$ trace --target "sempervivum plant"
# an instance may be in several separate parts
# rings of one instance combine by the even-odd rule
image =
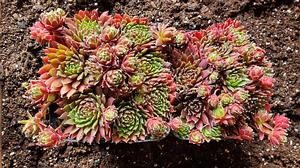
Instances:
[[[101,138],[102,138],[108,141],[111,137],[111,132],[110,123],[113,122],[116,117],[117,112],[116,107],[112,105],[112,101],[107,101],[105,96],[101,93],[96,95],[92,93],[86,94],[81,94],[74,98],[74,100],[70,103],[65,105],[63,108],[64,113],[59,117],[63,120],[63,124],[66,125],[65,133],[69,135],[72,139],[76,139],[77,141],[81,141],[91,143],[95,140],[95,141],[99,143]]]
[[[133,105],[133,103],[127,102],[125,103],[121,103],[121,104],[118,108],[118,117],[114,125],[114,130],[113,141],[116,142],[124,141],[127,142],[131,140],[134,141],[141,140],[145,140],[146,134],[145,124],[147,119],[145,112],[138,108]]]
[[[50,92],[46,85],[43,81],[35,80],[37,81],[31,81],[28,88],[27,92],[30,96],[33,101],[33,103],[38,104],[42,104],[46,102],[50,102],[54,100],[55,100],[55,94]]]
[[[31,37],[37,41],[38,43],[43,44],[47,42],[50,43],[60,40],[61,30],[65,20],[65,11],[59,8],[55,10],[41,14],[40,19],[41,20],[37,22],[30,28],[31,32]]]
[[[43,147],[47,148],[51,147],[55,147],[58,146],[65,137],[65,135],[61,130],[60,128],[55,129],[50,126],[40,131],[37,137],[38,144]]]
[[[69,98],[74,94],[78,92],[82,92],[89,88],[98,84],[103,73],[101,65],[92,58],[85,58],[88,56],[82,51],[78,51],[73,47],[69,47],[59,44],[54,48],[49,48],[45,50],[46,55],[47,56],[43,57],[44,65],[39,71],[40,77],[45,83],[51,92],[59,92],[61,98],[65,96]]]
[[[166,136],[168,129],[166,122],[173,109],[172,105],[175,95],[175,84],[171,75],[170,64],[166,61],[168,49],[176,40],[176,30],[165,25],[161,24],[157,26],[149,23],[147,19],[116,14],[112,16],[106,12],[99,14],[96,10],[90,11],[80,11],[72,17],[67,17],[61,8],[41,14],[40,20],[31,27],[31,37],[41,44],[49,44],[44,51],[45,55],[41,58],[44,64],[38,71],[40,78],[31,82],[27,92],[35,105],[40,106],[40,111],[27,120],[19,121],[25,125],[23,132],[29,136],[37,136],[42,132],[39,145],[50,147],[66,141],[76,142],[99,143],[103,140],[118,142],[142,141],[146,139],[158,139]],[[59,117],[46,121],[46,115],[55,111]],[[52,127],[47,127],[48,122]],[[157,120],[152,119],[157,116]],[[58,125],[57,129],[53,128]]]
[[[171,74],[166,73],[162,73],[161,72],[160,77],[154,78],[152,78],[144,82],[144,83],[140,88],[136,90],[132,97],[134,102],[139,108],[144,109],[144,110],[148,115],[166,118],[166,116],[167,118],[169,113],[174,111],[173,108],[172,104],[174,100],[175,96],[175,91],[176,87],[171,77]]]
[[[161,138],[167,135],[169,132],[170,131],[169,126],[168,126],[166,121],[164,121],[160,118],[156,117],[151,117],[153,118],[149,118],[146,123],[147,131],[151,136],[153,139],[157,138]]]
[[[178,94],[176,104],[175,123],[186,123],[190,126],[189,137],[190,142],[198,144],[214,139],[215,140],[233,138],[231,139],[249,140],[253,140],[253,129],[257,131],[260,139],[267,135],[269,140],[272,145],[278,145],[285,141],[286,137],[286,131],[289,121],[285,116],[281,115],[274,116],[270,112],[270,106],[269,101],[272,94],[272,89],[274,81],[271,65],[265,57],[265,51],[254,44],[250,42],[246,32],[239,22],[229,19],[225,23],[217,24],[211,26],[205,30],[188,32],[184,33],[184,38],[179,38],[183,43],[174,48],[172,53],[174,70],[173,72],[177,88]],[[187,139],[189,138],[180,135],[182,129],[171,127],[177,136],[181,138]],[[170,123],[174,126],[174,118]]]

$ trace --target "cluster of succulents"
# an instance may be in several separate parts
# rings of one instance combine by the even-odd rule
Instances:
[[[173,118],[170,122],[174,131],[176,136],[183,139],[189,139],[190,143],[200,144],[212,140],[229,139],[252,140],[254,136],[253,128],[258,134],[261,141],[267,134],[269,142],[273,145],[278,145],[285,141],[286,137],[286,130],[288,126],[288,119],[283,115],[272,115],[270,112],[270,106],[269,102],[271,97],[274,80],[272,73],[271,63],[267,59],[265,55],[265,51],[257,46],[249,40],[245,30],[238,21],[228,19],[226,22],[210,26],[206,30],[186,32],[184,34],[185,43],[174,48],[172,53],[173,57],[172,62],[174,66],[173,76],[177,87],[177,102],[175,108],[177,113],[173,113]]]
[[[42,59],[44,64],[38,72],[41,77],[30,82],[27,93],[35,105],[39,106],[40,111],[33,116],[29,115],[29,120],[19,121],[24,125],[23,132],[28,136],[37,137],[39,144],[46,147],[55,146],[64,142],[77,142],[98,143],[102,141],[125,142],[159,139],[165,137],[170,131],[167,121],[173,109],[172,103],[175,97],[176,87],[171,74],[170,65],[166,60],[166,48],[174,41],[172,28],[155,26],[150,24],[147,19],[116,14],[112,16],[105,12],[99,15],[97,11],[79,11],[73,18],[67,17],[61,8],[41,14],[40,21],[36,22],[31,29],[32,38],[42,45],[46,44],[45,55]],[[47,122],[47,114],[54,112],[56,117],[52,123]],[[58,127],[53,129],[54,125]]]
[[[29,137],[36,137],[39,145],[46,147],[54,147],[63,143],[78,142],[95,143],[108,142],[132,142],[152,140],[158,140],[168,135],[170,130],[179,138],[188,140],[192,143],[199,144],[213,140],[228,139],[253,140],[253,128],[262,140],[266,134],[272,145],[280,145],[286,138],[286,131],[289,120],[283,115],[273,116],[270,112],[269,100],[272,94],[273,79],[271,65],[267,60],[262,49],[250,42],[244,29],[237,21],[228,20],[224,23],[214,25],[205,30],[199,31],[180,31],[166,25],[149,23],[146,18],[132,17],[116,14],[112,16],[105,12],[100,15],[96,10],[90,11],[79,11],[73,18],[67,17],[63,9],[58,9],[41,14],[40,20],[31,27],[31,37],[41,45],[46,45],[45,55],[42,59],[44,65],[37,71],[40,75],[38,79],[30,81],[26,94],[32,99],[32,103],[40,108],[35,115],[28,114],[29,118],[19,122],[24,125],[22,131]],[[49,115],[54,116],[50,123]]]

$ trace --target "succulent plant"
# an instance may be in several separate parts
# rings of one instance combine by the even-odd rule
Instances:
[[[271,89],[273,87],[274,79],[274,78],[266,76],[264,76],[260,78],[260,84],[263,89]]]
[[[41,16],[41,23],[43,23],[46,29],[50,31],[53,30],[55,30],[63,26],[65,17],[65,11],[63,9],[59,8],[56,9],[49,12],[42,13]]]
[[[173,108],[172,104],[174,100],[175,96],[175,90],[176,88],[171,76],[171,74],[167,73],[161,73],[159,77],[155,78],[152,78],[146,81],[145,82],[140,88],[136,90],[135,94],[133,96],[133,100],[137,106],[141,107],[140,108],[146,110],[149,115],[159,117],[166,118],[170,112],[173,112]]]
[[[253,129],[250,127],[246,125],[242,126],[240,129],[239,127],[238,133],[239,135],[238,136],[240,140],[249,140],[247,141],[253,140]]]
[[[109,106],[104,109],[103,115],[105,123],[111,123],[118,117],[117,108],[113,105],[111,105]]]
[[[179,138],[183,139],[187,139],[189,136],[189,134],[191,130],[191,126],[180,118],[179,117],[175,117],[177,118],[173,118],[170,122],[169,121],[170,127],[174,132],[176,137],[177,136]]]
[[[171,104],[168,98],[169,98],[168,91],[169,93],[168,87],[163,85],[161,86],[156,86],[150,89],[152,90],[147,93],[144,93],[144,97],[146,97],[146,102],[148,103],[148,107],[149,111],[154,113],[155,116],[167,117],[166,116],[171,110]]]
[[[50,42],[55,40],[55,36],[50,33],[41,22],[37,22],[30,28],[31,30],[31,38],[36,40],[37,42],[41,44],[45,44],[46,42]]]
[[[117,69],[115,70],[111,70],[106,72],[103,77],[102,84],[101,86],[110,90],[113,91],[118,92],[115,94],[123,94],[127,92],[127,88],[125,84],[125,81],[126,77],[124,73],[121,69]]]
[[[44,129],[38,134],[37,139],[39,145],[46,148],[55,147],[56,147],[61,143],[62,143],[65,138],[65,136],[59,128],[55,130],[50,126]]]
[[[53,10],[49,12],[42,13],[39,21],[34,24],[33,27],[30,28],[31,32],[31,37],[37,41],[38,43],[43,44],[47,42],[50,43],[61,40],[60,39],[61,33],[61,28],[65,22],[65,11],[59,8],[55,9],[57,10]]]
[[[121,141],[127,142],[132,141],[134,142],[140,140],[145,140],[146,136],[146,129],[145,124],[147,120],[147,117],[144,111],[132,105],[133,104],[129,102],[127,103],[122,103],[118,108],[118,117],[114,123],[114,131],[113,135],[114,135],[112,140],[116,143],[120,142]]]
[[[106,103],[106,99],[105,95],[101,94],[96,95],[92,93],[86,94],[80,94],[70,102],[72,103],[67,104],[63,107],[64,113],[59,117],[63,120],[63,124],[67,126],[64,132],[67,135],[72,139],[76,139],[76,141],[79,141],[91,143],[95,141],[100,144],[101,137],[106,140],[110,140],[111,136],[111,132],[110,123],[115,119],[116,111],[112,105],[113,104],[109,104],[107,108],[105,107]]]
[[[233,90],[237,88],[245,86],[247,84],[248,80],[247,76],[243,69],[239,69],[234,71],[229,71],[225,79],[225,83],[227,87],[231,90]]]
[[[189,137],[189,142],[195,144],[201,144],[205,142],[205,138],[203,134],[198,130],[194,130],[190,132]]]
[[[198,96],[197,97],[197,92],[193,91],[187,91],[186,93],[182,93],[180,96],[178,101],[180,102],[176,107],[175,109],[181,112],[180,113],[181,118],[185,120],[192,128],[196,128],[199,130],[206,126],[211,126],[213,125],[211,112],[209,110],[206,106],[205,104],[206,100],[202,98]]]
[[[287,136],[286,129],[288,128],[289,124],[289,119],[283,115],[277,115],[274,117],[269,113],[265,111],[260,111],[253,116],[254,123],[255,121],[255,126],[258,131],[260,140],[264,139],[265,134],[267,134],[269,140],[272,145],[279,145],[284,142],[286,141],[286,134]]]
[[[51,92],[60,92],[61,96],[65,96],[70,97],[74,94],[78,92],[82,92],[87,89],[97,84],[102,76],[103,67],[99,64],[92,58],[85,59],[84,53],[80,53],[76,51],[73,47],[69,48],[66,46],[60,44],[55,48],[49,48],[44,51],[48,55],[42,59],[46,63],[39,71],[42,80],[45,80],[45,83]]]
[[[95,10],[91,11],[79,11],[72,19],[70,18],[66,19],[66,23],[68,28],[65,31],[67,43],[71,45],[76,48],[80,48],[81,47],[85,49],[94,49],[98,47],[101,43],[101,40],[99,36],[101,34],[102,28],[99,24],[98,21],[98,12]]]
[[[166,136],[169,132],[170,128],[168,127],[167,122],[162,120],[161,118],[153,117],[154,118],[149,118],[146,123],[147,130],[148,134],[150,134],[153,139],[162,138]]]
[[[102,47],[97,49],[94,55],[91,56],[96,62],[100,64],[106,69],[111,67],[112,66],[116,66],[118,60],[116,54],[115,52],[114,54],[114,49],[110,47],[107,45],[106,45]]]
[[[59,9],[41,14],[41,21],[36,23],[31,29],[33,38],[41,43],[49,42],[50,46],[44,50],[46,56],[42,58],[44,65],[39,71],[40,77],[38,82],[30,85],[28,93],[30,93],[35,103],[41,104],[44,108],[37,114],[39,119],[45,119],[50,104],[56,104],[60,107],[55,111],[63,121],[64,134],[75,140],[91,143],[95,141],[99,143],[101,138],[117,142],[122,141],[134,141],[143,140],[147,137],[158,138],[158,132],[153,128],[160,120],[149,120],[148,124],[149,128],[147,132],[146,121],[150,118],[161,118],[162,123],[166,122],[169,113],[173,111],[172,104],[175,98],[175,87],[170,70],[170,63],[166,61],[167,48],[175,42],[176,29],[165,25],[151,26],[146,18],[131,17],[117,14],[110,16],[107,11],[99,15],[96,10],[90,11],[80,11],[71,18],[66,16],[63,10]],[[116,98],[117,106],[105,102],[108,97]],[[134,122],[135,129],[127,126],[129,120]],[[185,39],[178,36],[177,41],[179,43],[178,39]]]
[[[128,23],[124,28],[124,37],[128,39],[128,41],[130,41],[133,46],[141,45],[146,43],[152,40],[152,36],[151,31],[149,26],[143,24],[133,23]]]
[[[158,52],[151,52],[151,50],[146,49],[141,52],[135,55],[133,54],[128,54],[121,65],[123,70],[130,74],[144,74],[144,76],[149,78],[154,76],[164,71],[168,68],[168,63],[161,57],[163,57],[162,53]]]
[[[200,62],[200,60],[194,57],[190,48],[188,46],[185,52],[183,52],[177,49],[174,49],[173,54],[172,52],[173,58],[173,64],[176,68],[174,72],[174,78],[177,84],[178,90],[178,92],[180,92],[187,89],[192,87],[199,82],[202,78],[202,70],[204,67],[199,66]]]
[[[168,27],[168,25],[164,24],[158,24],[158,26],[154,28],[153,29],[153,35],[156,40],[156,46],[163,45],[174,43],[174,41],[176,37],[176,29],[172,27]]]
[[[24,124],[23,128],[22,129],[22,133],[24,133],[26,137],[34,137],[32,136],[36,135],[42,130],[46,127],[46,125],[36,118],[35,118],[28,112],[27,111],[28,119],[26,120],[21,120],[17,123]]]
[[[137,64],[137,71],[151,77],[152,76],[157,74],[163,71],[166,67],[165,64],[164,66],[165,62],[161,57],[160,53],[148,53],[150,54],[145,54],[141,56],[142,55],[136,55],[136,57],[139,57]]]
[[[29,85],[28,91],[27,92],[30,96],[33,101],[33,103],[38,104],[42,104],[46,102],[51,102],[55,100],[56,99],[56,95],[55,94],[50,92],[48,87],[47,86],[44,81],[38,80],[34,81],[31,81]]]
[[[201,131],[205,138],[205,141],[208,142],[212,140],[220,140],[222,135],[221,132],[221,128],[219,126],[215,126],[211,128],[203,128]]]
[[[275,128],[274,119],[270,113],[270,106],[269,101],[272,94],[271,90],[274,84],[274,79],[272,73],[271,65],[265,56],[265,51],[250,42],[245,30],[238,21],[229,20],[224,23],[216,24],[211,26],[205,30],[188,32],[184,33],[185,40],[181,43],[177,43],[172,52],[172,61],[174,68],[173,74],[177,87],[178,95],[176,103],[176,113],[172,113],[191,125],[190,138],[191,143],[200,143],[211,140],[218,140],[222,138],[229,138],[243,140],[252,140],[253,134],[253,130],[250,126],[254,126],[262,140],[266,133],[271,144],[278,145],[285,140],[287,124],[283,127]],[[202,134],[205,138],[202,141]],[[286,119],[282,119],[287,123]]]

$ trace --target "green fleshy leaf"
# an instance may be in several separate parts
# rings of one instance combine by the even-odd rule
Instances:
[[[72,120],[74,119],[69,119],[65,121],[64,120],[64,124],[69,125],[74,125],[76,123]]]

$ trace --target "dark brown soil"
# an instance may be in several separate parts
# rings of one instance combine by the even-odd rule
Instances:
[[[98,7],[102,12],[108,6],[79,4],[71,0],[64,4],[50,3],[34,4],[23,0],[4,3],[1,9],[3,17],[0,28],[0,60],[5,69],[5,82],[3,106],[3,147],[4,154],[3,167],[37,167],[41,168],[52,167],[136,167],[202,167],[300,167],[300,72],[300,7],[299,0],[246,0],[242,1],[234,0],[162,0],[131,0],[124,3],[109,7],[112,13],[126,13],[133,15],[149,17],[151,21],[169,23],[177,28],[192,29],[205,28],[215,22],[221,22],[230,17],[241,20],[249,32],[253,41],[265,49],[274,66],[277,82],[272,102],[273,110],[280,113],[286,113],[291,120],[291,126],[289,130],[288,142],[278,148],[273,148],[264,141],[260,142],[244,143],[233,141],[214,142],[200,146],[191,145],[187,142],[179,141],[171,136],[159,142],[132,144],[115,144],[67,146],[61,147],[57,149],[45,150],[35,146],[20,133],[21,127],[17,121],[26,117],[26,111],[36,110],[31,108],[28,101],[22,97],[25,91],[21,87],[22,82],[35,78],[37,69],[41,66],[40,56],[42,47],[39,46],[30,39],[28,27],[32,25],[42,11],[57,7],[65,8],[69,13],[73,13],[80,9],[93,9]]]

